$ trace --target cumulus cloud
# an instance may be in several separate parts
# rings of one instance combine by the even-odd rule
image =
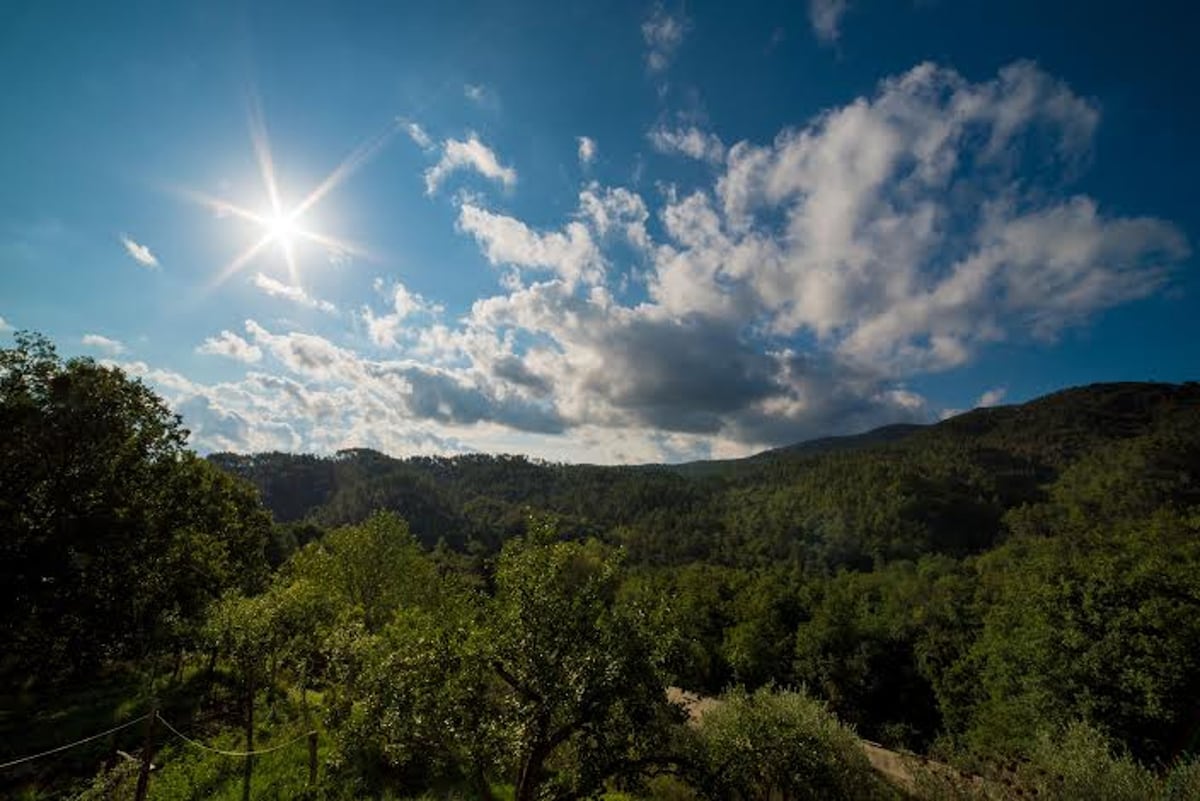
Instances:
[[[122,234],[119,238],[127,253],[137,262],[144,267],[151,269],[159,268],[159,262],[148,246],[139,243],[126,234]]]
[[[452,139],[446,140],[443,145],[443,152],[439,162],[425,172],[425,181],[428,194],[433,194],[450,173],[460,170],[472,170],[487,178],[500,183],[507,188],[513,186],[517,180],[517,174],[514,168],[502,164],[493,150],[481,142],[476,135],[472,134],[465,141]]]
[[[319,310],[330,314],[337,313],[337,307],[331,302],[313,297],[302,287],[283,283],[260,272],[255,275],[252,282],[255,286],[270,296],[281,298],[305,307]]]
[[[110,356],[117,355],[125,352],[126,348],[120,341],[102,335],[91,333],[87,333],[81,339],[81,344],[85,347],[96,349],[101,351]]]
[[[218,336],[206,338],[204,342],[196,348],[197,353],[209,355],[219,355],[249,364],[259,362],[262,357],[261,349],[251,344],[236,334],[224,329]]]
[[[489,261],[494,264],[508,264],[526,268],[552,270],[573,283],[579,281],[596,282],[603,273],[603,259],[587,227],[582,222],[574,221],[567,224],[562,231],[539,233],[515,218],[491,212],[470,203],[463,203],[457,220],[460,229],[474,236]]]
[[[842,19],[849,8],[849,0],[809,0],[808,5],[809,21],[817,38],[824,43],[836,42],[840,35],[840,28]]]
[[[410,318],[420,315],[438,315],[444,310],[442,306],[429,302],[420,294],[411,292],[402,284],[398,282],[391,288],[390,297],[392,305],[391,310],[382,314],[377,314],[368,307],[362,309],[362,319],[367,328],[368,338],[378,347],[397,347],[401,335],[403,323]],[[377,288],[382,290],[382,284]]]
[[[671,129],[656,127],[650,131],[648,138],[656,150],[663,153],[684,155],[693,159],[718,164],[724,160],[726,151],[724,145],[716,135],[703,132],[694,127]]]
[[[506,268],[496,295],[478,299],[467,313],[449,322],[429,302],[402,285],[379,285],[388,306],[358,315],[373,346],[388,349],[384,360],[311,333],[274,331],[248,321],[245,341],[262,352],[262,371],[232,384],[190,386],[168,374],[154,378],[172,394],[205,420],[211,441],[286,442],[295,435],[307,450],[366,444],[399,454],[424,449],[521,450],[552,458],[634,461],[731,456],[816,436],[859,431],[894,421],[934,419],[938,411],[907,383],[916,377],[968,364],[996,341],[1047,342],[1108,309],[1161,290],[1190,251],[1184,235],[1167,220],[1112,213],[1097,199],[1071,190],[1071,182],[1087,164],[1100,113],[1093,103],[1030,63],[1019,62],[980,82],[928,63],[881,82],[873,91],[762,142],[733,142],[687,185],[661,187],[653,206],[631,189],[586,182],[566,218],[547,227],[487,208],[478,200],[461,201],[456,224],[490,262]],[[1002,402],[1002,387],[983,394],[978,403]],[[683,152],[690,131],[677,131],[673,152]],[[713,150],[697,130],[697,154]]]
[[[580,163],[585,166],[591,163],[595,158],[597,151],[597,145],[594,139],[587,136],[577,137],[578,149],[578,158]]]
[[[671,64],[676,52],[683,41],[688,24],[686,17],[667,13],[662,4],[657,4],[650,15],[644,22],[641,29],[644,41],[647,48],[646,61],[648,69],[652,72],[662,72]]]

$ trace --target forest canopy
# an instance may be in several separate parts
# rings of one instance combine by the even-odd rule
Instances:
[[[865,759],[859,737],[947,761],[1012,787],[1088,795],[1088,780],[1178,799],[1200,788],[1195,723],[1200,684],[1200,385],[1109,384],[1064,391],[1020,406],[979,410],[927,427],[906,427],[772,451],[739,461],[627,467],[551,464],[517,456],[393,457],[361,449],[324,457],[282,454],[196,456],[181,421],[141,382],[89,359],[62,359],[47,339],[23,332],[0,355],[0,590],[4,595],[0,762],[60,741],[63,724],[116,723],[152,702],[207,741],[243,750],[319,732],[321,775],[315,788],[287,756],[229,764],[159,733],[155,798],[277,796],[370,797],[457,793],[478,798],[575,798],[621,792],[642,798],[897,797]],[[95,773],[104,748],[135,748],[130,733],[71,762],[0,775],[0,789],[62,797],[124,786],[121,765]],[[667,692],[722,699],[701,718]]]

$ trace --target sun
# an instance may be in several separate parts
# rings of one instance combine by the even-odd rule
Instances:
[[[295,281],[298,277],[296,248],[304,240],[324,248],[330,255],[331,260],[351,255],[372,259],[372,255],[359,245],[321,233],[301,224],[300,219],[343,180],[370,160],[387,142],[398,129],[399,122],[392,123],[384,132],[356,148],[318,185],[293,207],[285,208],[282,202],[261,109],[255,99],[249,110],[251,138],[263,183],[270,200],[270,209],[261,214],[225,199],[190,189],[180,189],[183,195],[208,207],[223,216],[231,215],[259,226],[261,236],[220,271],[213,281],[213,286],[220,284],[244,267],[272,244],[279,245],[290,276]]]
[[[270,236],[272,240],[285,248],[291,248],[297,237],[302,235],[300,227],[292,214],[274,213],[270,215],[264,215],[263,227],[266,234]]]

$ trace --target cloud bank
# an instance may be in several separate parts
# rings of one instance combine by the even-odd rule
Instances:
[[[935,419],[938,411],[908,385],[912,378],[968,365],[995,342],[1052,341],[1105,310],[1158,292],[1190,249],[1177,227],[1156,217],[1113,215],[1098,200],[1070,189],[1087,163],[1100,115],[1095,105],[1030,62],[1017,62],[979,83],[931,63],[883,80],[871,93],[825,111],[803,126],[783,128],[770,141],[725,143],[697,129],[661,130],[650,139],[669,156],[706,162],[693,184],[663,185],[655,196],[591,181],[580,187],[573,209],[552,224],[531,223],[477,196],[458,201],[456,227],[498,271],[498,289],[449,321],[439,305],[396,283],[354,317],[356,328],[338,337],[274,329],[250,319],[242,336],[225,330],[199,347],[255,366],[236,382],[202,385],[136,362],[129,368],[155,382],[188,417],[198,444],[206,448],[328,450],[367,445],[394,453],[519,450],[550,458],[612,462],[731,456],[816,436],[857,431],[896,421]],[[430,192],[453,170],[471,169],[507,187],[517,175],[474,136],[444,142],[440,162],[425,175]],[[1002,401],[1004,389],[984,392],[980,405]],[[661,45],[676,39],[657,33],[646,42]]]

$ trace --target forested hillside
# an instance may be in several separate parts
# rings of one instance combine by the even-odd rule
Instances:
[[[0,792],[34,798],[133,798],[142,747],[155,756],[149,798],[278,797],[671,798],[1062,798],[1195,798],[1200,791],[1197,731],[1200,691],[1200,385],[1110,384],[1071,389],[1019,406],[977,410],[928,427],[901,427],[771,451],[745,460],[669,466],[608,467],[543,463],[516,456],[394,458],[361,449],[329,457],[217,454],[204,461],[187,450],[184,423],[136,379],[86,359],[62,360],[44,338],[18,333],[15,347],[0,351],[0,507],[4,653],[0,661]],[[981,779],[940,768],[901,790],[871,772],[858,737],[933,756]],[[665,692],[669,685],[726,701],[692,724]]]

